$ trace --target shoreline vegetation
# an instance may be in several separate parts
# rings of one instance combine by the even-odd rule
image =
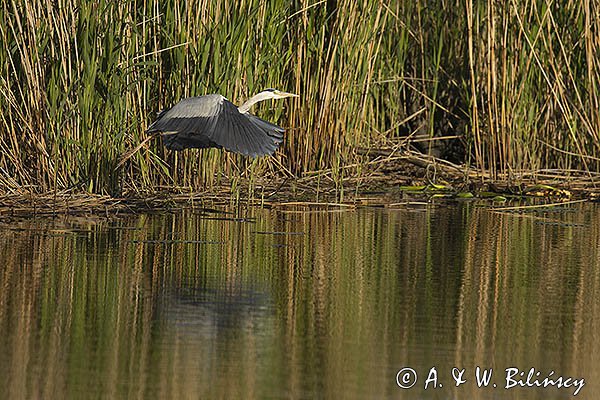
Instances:
[[[16,215],[26,208],[44,214],[44,204],[101,213],[103,209],[149,209],[181,202],[203,205],[241,201],[251,204],[315,203],[357,205],[401,204],[406,196],[466,198],[546,197],[553,200],[596,199],[596,182],[600,180],[600,35],[600,5],[585,0],[561,2],[535,0],[498,2],[473,0],[392,2],[215,0],[209,2],[69,0],[58,2],[3,0],[0,15],[0,215]],[[286,128],[285,141],[273,157],[251,159],[218,150],[188,150],[180,153],[164,150],[160,139],[148,140],[145,130],[157,112],[187,97],[218,92],[237,104],[268,86],[300,94],[300,99],[262,104],[253,113]]]
[[[186,209],[208,216],[220,215],[227,220],[245,220],[232,211],[241,206],[255,206],[292,212],[307,210],[333,211],[366,208],[402,209],[420,207],[430,203],[445,204],[452,202],[477,202],[498,211],[519,213],[533,211],[545,212],[553,208],[589,201],[599,201],[594,188],[594,179],[586,176],[577,177],[562,175],[562,171],[538,171],[535,181],[527,171],[514,181],[503,181],[484,176],[479,172],[413,151],[407,150],[396,155],[378,148],[372,161],[364,166],[362,175],[345,177],[340,183],[335,181],[330,170],[316,171],[299,178],[295,177],[287,178],[277,174],[250,179],[244,176],[233,180],[224,177],[220,185],[196,191],[190,188],[167,186],[156,187],[147,192],[137,192],[118,197],[106,194],[96,194],[70,190],[39,193],[22,191],[0,195],[0,218],[17,219],[30,217],[85,216],[96,216],[102,219],[143,212],[175,212]]]

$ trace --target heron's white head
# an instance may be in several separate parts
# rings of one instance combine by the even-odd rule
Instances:
[[[269,88],[262,91],[255,95],[251,98],[246,101],[243,105],[238,108],[241,113],[247,113],[251,106],[258,102],[271,99],[280,99],[290,97],[299,97],[299,95],[291,93],[284,92],[276,89]]]

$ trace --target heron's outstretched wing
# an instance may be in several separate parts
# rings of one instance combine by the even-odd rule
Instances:
[[[237,107],[222,96],[217,94],[185,99],[180,102],[170,109],[160,114],[158,119],[148,128],[148,132],[162,132],[164,143],[167,148],[178,150],[193,147],[205,148],[210,147],[224,148],[230,151],[254,157],[273,153],[279,146],[283,140],[284,129],[248,113],[240,113]]]

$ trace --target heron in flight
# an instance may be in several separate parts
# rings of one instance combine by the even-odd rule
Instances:
[[[270,99],[278,99],[290,97],[300,97],[295,94],[283,92],[275,89],[266,89],[247,100],[244,104],[238,107],[219,94],[212,94],[184,99],[171,108],[159,113],[156,121],[149,126],[147,133],[160,133],[166,148],[174,150],[181,150],[187,148],[224,148],[230,151],[248,156],[254,157],[271,154],[277,149],[283,140],[284,129],[276,125],[263,120],[249,113],[250,108],[258,102]]]

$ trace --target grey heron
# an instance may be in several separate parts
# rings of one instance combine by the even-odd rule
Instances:
[[[181,150],[187,148],[224,148],[230,151],[248,156],[254,157],[271,154],[277,149],[283,140],[284,129],[276,125],[261,119],[249,113],[250,108],[258,102],[270,99],[276,99],[300,96],[273,89],[267,89],[255,95],[238,107],[219,94],[212,94],[184,99],[172,107],[159,113],[156,121],[148,127],[147,133],[160,133],[166,148],[174,150]]]

